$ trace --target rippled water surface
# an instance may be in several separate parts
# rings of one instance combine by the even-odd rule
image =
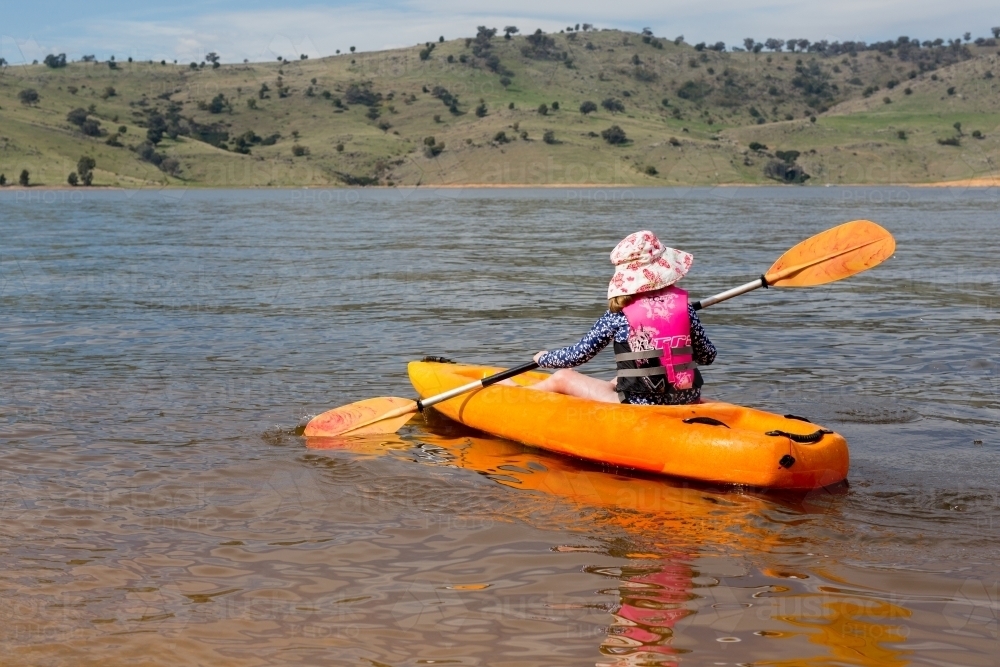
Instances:
[[[1000,609],[1000,316],[1000,207],[996,190],[734,189],[707,190],[386,190],[0,194],[0,655],[4,664],[671,665],[997,665]],[[721,352],[706,374],[708,396],[777,412],[803,414],[846,435],[853,455],[848,488],[787,497],[639,476],[549,454],[473,432],[432,413],[391,435],[318,450],[294,434],[301,417],[374,395],[411,395],[404,364],[428,354],[497,365],[522,364],[536,349],[572,343],[603,310],[611,247],[627,233],[646,227],[697,257],[684,285],[696,299],[753,279],[794,242],[855,217],[876,220],[897,236],[897,256],[872,271],[824,288],[758,291],[704,311],[703,323]],[[610,378],[613,362],[602,352],[588,371]]]

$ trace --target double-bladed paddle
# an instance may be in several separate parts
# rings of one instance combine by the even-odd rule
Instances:
[[[865,220],[855,220],[827,230],[801,242],[786,252],[759,279],[691,304],[696,311],[761,287],[809,287],[837,281],[876,266],[892,255],[895,249],[895,240],[889,232],[875,223]],[[395,432],[422,409],[477,389],[483,388],[539,367],[533,361],[418,401],[393,397],[372,398],[332,409],[311,419],[304,429],[304,436],[326,436],[382,434]]]

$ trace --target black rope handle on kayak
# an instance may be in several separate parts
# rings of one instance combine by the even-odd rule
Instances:
[[[728,429],[728,425],[717,419],[709,417],[691,417],[693,418],[684,419],[682,423],[691,424],[701,424],[717,426],[722,426]]]
[[[792,414],[786,414],[783,416],[787,419],[791,419],[805,422],[812,423],[811,419],[804,417]]]
[[[820,441],[824,435],[833,433],[833,431],[819,428],[816,432],[804,435],[795,434],[779,430],[774,430],[764,433],[768,436],[781,436],[786,437],[797,443],[808,444],[812,444]]]

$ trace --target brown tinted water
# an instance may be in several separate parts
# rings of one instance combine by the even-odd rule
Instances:
[[[998,652],[1000,518],[998,194],[993,190],[740,189],[703,190],[303,191],[254,192],[6,193],[0,196],[0,660],[6,664],[706,665],[995,665]],[[301,417],[377,394],[410,396],[404,363],[431,353],[474,363],[515,365],[539,349],[573,342],[602,311],[611,247],[626,233],[648,227],[697,258],[684,285],[697,299],[754,278],[792,243],[854,217],[874,219],[896,234],[898,255],[877,269],[829,287],[755,293],[705,311],[702,322],[721,353],[706,374],[710,396],[777,412],[803,414],[846,435],[853,453],[849,488],[788,497],[639,476],[533,450],[466,429],[432,414],[391,435],[318,449],[294,434]],[[609,378],[612,364],[603,352],[590,371]]]

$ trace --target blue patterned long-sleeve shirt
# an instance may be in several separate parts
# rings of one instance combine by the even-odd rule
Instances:
[[[613,341],[627,344],[630,328],[625,313],[615,313],[607,311],[595,323],[590,331],[576,344],[556,350],[547,351],[539,360],[539,366],[543,368],[571,368],[587,362]],[[633,404],[645,404],[672,405],[693,403],[699,401],[701,392],[699,387],[683,390],[672,389],[663,394],[641,394],[630,392],[625,393],[626,402]],[[717,350],[707,336],[695,310],[689,303],[688,312],[691,324],[691,337],[694,361],[700,365],[710,365],[716,358]]]

